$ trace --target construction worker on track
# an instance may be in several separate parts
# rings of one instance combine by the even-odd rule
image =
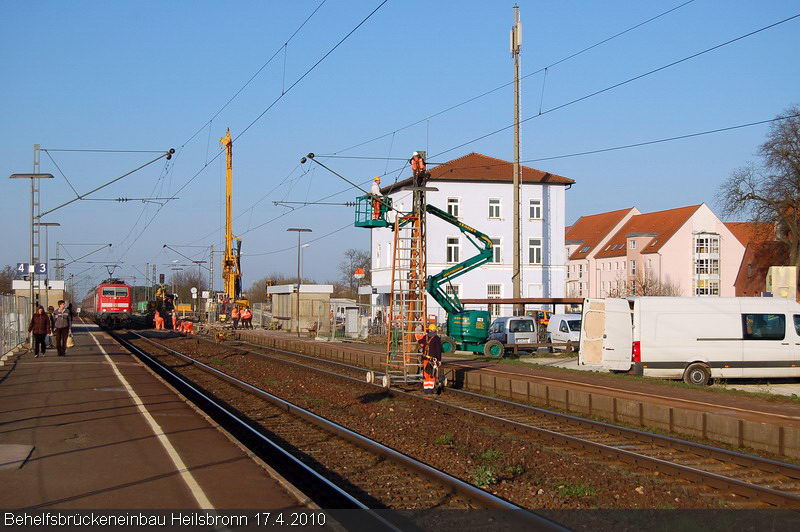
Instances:
[[[155,329],[158,330],[164,330],[165,328],[165,322],[163,316],[162,318],[159,311],[155,311],[154,317],[154,321]]]
[[[380,176],[375,176],[371,188],[371,193],[373,197],[372,202],[373,213],[372,214],[373,219],[380,219],[381,215],[381,207],[382,203],[380,186],[381,180]]]
[[[176,331],[178,327],[178,322],[179,320],[178,315],[176,310],[172,310],[172,330]]]
[[[423,390],[425,394],[432,394],[438,392],[439,370],[442,359],[442,348],[441,339],[437,333],[437,329],[435,324],[428,325],[428,334],[423,337],[419,342],[422,347]]]

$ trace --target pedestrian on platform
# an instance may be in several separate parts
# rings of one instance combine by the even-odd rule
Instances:
[[[58,356],[65,356],[67,345],[67,340],[69,336],[71,323],[71,313],[69,309],[65,307],[65,302],[62,300],[58,300],[58,308],[54,310],[55,339]]]
[[[238,328],[240,317],[240,310],[238,305],[234,304],[231,311],[231,315],[232,327],[234,331]]]
[[[51,332],[50,323],[50,318],[41,305],[37,307],[36,313],[32,317],[27,331],[33,335],[33,342],[34,356],[38,358],[41,354],[45,354],[46,350],[45,340],[47,336]]]
[[[54,348],[54,342],[53,335],[55,328],[54,308],[53,306],[48,306],[47,312],[50,323],[50,331],[47,336],[47,348]]]
[[[439,378],[439,369],[442,359],[442,348],[441,339],[437,333],[437,329],[435,324],[428,325],[428,333],[419,342],[422,348],[423,392],[430,395],[436,391]]]
[[[371,187],[372,203],[373,212],[372,217],[374,219],[380,219],[381,217],[382,195],[380,186],[381,180],[380,176],[375,176]]]

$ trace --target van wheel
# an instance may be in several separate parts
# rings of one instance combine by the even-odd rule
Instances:
[[[700,363],[696,363],[691,365],[684,371],[683,381],[688,384],[692,385],[703,386],[708,385],[711,376],[709,368],[705,365]]]
[[[552,337],[549,333],[546,338],[546,343],[549,343],[548,350],[549,353],[554,353],[555,351],[554,347],[552,345]]]

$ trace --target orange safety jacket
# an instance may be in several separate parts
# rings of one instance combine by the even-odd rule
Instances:
[[[411,167],[413,172],[425,170],[426,166],[424,161],[421,156],[416,156],[411,158]]]
[[[240,312],[238,308],[234,308],[231,312],[231,318],[234,319],[239,319],[240,315]]]

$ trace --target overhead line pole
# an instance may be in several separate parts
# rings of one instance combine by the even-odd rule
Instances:
[[[521,298],[521,266],[520,247],[521,243],[520,226],[520,169],[520,72],[519,55],[521,50],[522,30],[519,13],[519,6],[515,4],[514,9],[515,22],[510,35],[510,49],[514,62],[514,153],[513,176],[513,261],[512,274],[513,298]],[[514,309],[514,315],[521,315],[524,311],[524,307],[517,305]]]

